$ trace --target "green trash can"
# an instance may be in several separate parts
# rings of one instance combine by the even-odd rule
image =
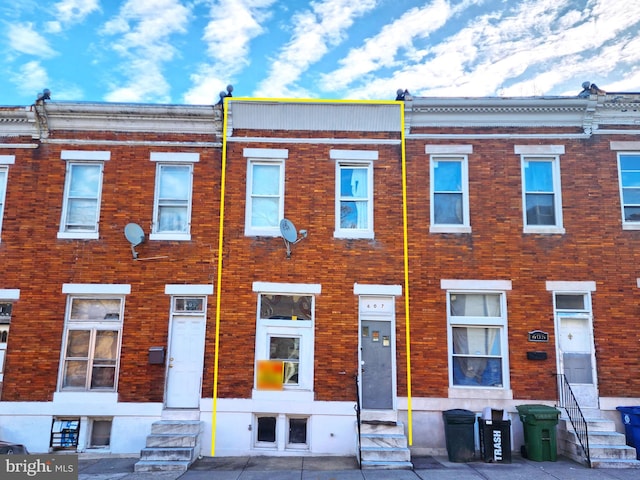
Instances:
[[[558,418],[561,412],[556,408],[543,405],[533,404],[535,405],[522,405],[516,406],[520,419],[523,423],[525,444],[522,449],[522,453],[523,457],[528,458],[534,461],[557,461],[557,449],[556,430],[558,422]]]
[[[475,454],[475,428],[476,416],[472,411],[460,409],[451,409],[443,412],[443,417],[445,429],[445,437],[448,456],[450,462],[456,462],[460,463],[473,461]]]

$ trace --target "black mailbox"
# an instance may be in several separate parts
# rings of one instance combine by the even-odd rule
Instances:
[[[149,364],[164,364],[165,360],[165,348],[162,346],[158,347],[149,347]]]

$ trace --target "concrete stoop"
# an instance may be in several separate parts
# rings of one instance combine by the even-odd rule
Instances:
[[[360,437],[361,443],[361,465],[363,469],[412,469],[413,465],[410,460],[411,456],[403,424],[392,421],[368,421],[366,420],[361,423],[361,433]]]
[[[636,459],[636,449],[626,445],[625,435],[615,430],[615,422],[599,417],[597,413],[590,412],[590,417],[586,418],[589,442],[589,450],[592,468],[640,468],[640,461]],[[557,441],[559,453],[579,463],[586,465],[587,461],[581,445],[569,419],[563,414],[559,421],[557,432]]]
[[[200,446],[199,437],[202,430],[202,422],[195,420],[160,420],[152,424],[151,434],[147,436],[146,447],[141,450],[140,460],[134,466],[134,472],[141,472],[180,471],[185,473],[189,467],[198,457],[200,453]]]

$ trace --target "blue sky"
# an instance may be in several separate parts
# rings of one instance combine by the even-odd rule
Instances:
[[[0,105],[30,105],[44,88],[52,89],[52,101],[91,101],[186,104],[215,104],[227,84],[234,84],[234,96],[249,97],[355,99],[393,99],[398,88],[408,89],[413,95],[437,97],[577,95],[586,80],[609,92],[640,92],[640,2],[636,0],[288,0],[62,0],[58,1],[0,0]]]

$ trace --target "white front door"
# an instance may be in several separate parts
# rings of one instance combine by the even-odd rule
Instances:
[[[591,316],[586,314],[560,314],[558,316],[557,334],[558,342],[558,360],[559,372],[564,374],[578,402],[581,407],[599,407],[598,394]]]
[[[184,316],[176,315],[172,318],[170,342],[167,365],[166,408],[199,408],[199,402],[202,395],[201,391],[204,362],[205,330],[206,321],[204,316]]]

